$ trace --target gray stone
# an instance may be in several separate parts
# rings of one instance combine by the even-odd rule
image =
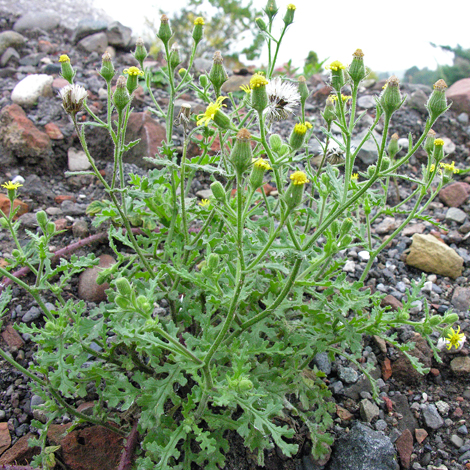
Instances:
[[[355,262],[352,260],[347,260],[343,267],[343,271],[345,272],[354,273],[355,271]]]
[[[328,353],[324,352],[321,352],[316,354],[313,360],[314,364],[316,365],[318,369],[325,373],[328,376],[331,372],[331,368],[332,370],[330,359],[329,361]]]
[[[380,235],[388,234],[389,233],[395,230],[399,225],[399,221],[392,217],[385,217],[383,221],[378,224],[375,228],[375,232]]]
[[[401,394],[395,394],[392,399],[394,406],[394,410],[402,416],[402,419],[399,419],[397,429],[402,433],[406,428],[414,435],[415,430],[418,425],[418,423],[410,408],[408,400],[406,396]]]
[[[467,287],[457,286],[454,291],[452,297],[451,302],[454,307],[459,311],[467,311],[470,307],[470,288]]]
[[[60,22],[60,18],[57,14],[49,12],[30,12],[20,17],[16,22],[13,27],[14,30],[21,33],[30,30],[38,28],[45,31],[49,31],[55,29],[59,26]]]
[[[21,46],[26,43],[26,38],[20,34],[16,32],[12,31],[4,31],[0,33],[0,54],[2,54],[10,47],[17,48]]]
[[[440,415],[435,405],[431,404],[424,408],[422,413],[426,426],[432,429],[438,429],[444,425],[444,421]]]
[[[407,106],[413,109],[415,109],[419,111],[424,112],[426,111],[425,105],[427,102],[428,98],[425,93],[421,90],[416,90],[418,91],[413,92],[409,98],[406,103]]]
[[[14,48],[10,47],[9,46],[1,56],[0,61],[0,67],[6,67],[10,61],[18,61],[19,63],[20,57],[18,53]]]
[[[450,405],[447,403],[441,400],[435,403],[435,405],[440,415],[445,416],[447,415],[450,409]]]
[[[362,420],[368,423],[369,423],[379,416],[379,410],[378,406],[374,403],[367,399],[363,399],[360,403],[360,413]]]
[[[108,28],[106,32],[109,44],[116,47],[123,48],[127,47],[130,43],[132,32],[131,28],[127,27],[123,25],[120,22],[116,21],[109,24]]]
[[[209,72],[212,66],[213,61],[211,60],[198,57],[194,61],[194,67],[196,72],[202,73]],[[248,77],[248,83],[251,77],[251,76]]]
[[[357,382],[359,376],[356,370],[355,370],[350,367],[344,367],[340,365],[338,368],[338,377],[344,382],[348,384],[352,384]]]
[[[468,430],[466,426],[467,425],[464,425],[460,426],[457,430],[458,433],[463,435],[467,435],[468,434]]]
[[[370,95],[363,95],[357,100],[357,104],[360,108],[371,109],[369,108],[374,108],[376,107],[376,103],[374,97]]]
[[[378,431],[385,431],[385,430],[387,427],[388,426],[386,421],[382,419],[380,419],[376,421],[375,425],[375,429]]]
[[[81,19],[78,24],[73,33],[72,42],[76,43],[82,39],[93,34],[105,31],[108,27],[108,23],[106,21],[89,18]]]
[[[22,318],[22,322],[27,323],[37,319],[37,318],[41,317],[42,313],[40,309],[34,306],[33,306],[24,314]]]
[[[450,207],[447,211],[445,216],[446,220],[450,221],[454,221],[461,224],[465,222],[467,215],[465,212],[458,208],[454,207]]]
[[[457,118],[458,121],[463,124],[467,124],[469,121],[469,115],[467,113],[463,112],[464,113],[459,114]]]
[[[450,441],[458,448],[462,447],[464,443],[463,439],[458,436],[454,434],[454,435],[451,436]]]
[[[52,96],[52,87],[53,77],[45,74],[32,74],[34,75],[29,75],[16,84],[16,85],[12,92],[11,97],[12,101],[20,106],[31,106],[37,103],[38,98],[41,96]]]
[[[331,458],[325,470],[398,470],[399,466],[397,462],[396,453],[392,443],[388,437],[361,424],[357,423],[350,432],[342,436],[336,441]]]
[[[96,52],[100,54],[103,54],[108,46],[108,41],[106,33],[101,32],[90,35],[84,38],[78,42],[77,47],[78,47],[87,52]]]

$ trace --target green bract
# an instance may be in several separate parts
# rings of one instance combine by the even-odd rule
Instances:
[[[168,106],[155,99],[150,79],[145,81],[159,117],[165,120],[165,135],[156,158],[146,158],[151,168],[145,176],[124,175],[123,157],[136,144],[125,137],[139,76],[150,78],[149,71],[130,66],[112,95],[110,85],[115,69],[105,56],[100,73],[108,85],[108,107],[101,120],[86,107],[87,90],[70,84],[62,93],[64,104],[94,174],[106,192],[106,199],[92,202],[87,212],[96,225],[106,227],[109,252],[113,254],[117,264],[99,271],[98,283],[108,283],[107,300],[93,306],[71,296],[67,285],[85,269],[97,268],[99,260],[92,255],[63,259],[57,265],[49,248],[57,234],[44,212],[38,212],[39,230],[30,234],[28,247],[18,241],[13,202],[19,183],[5,182],[2,186],[10,198],[10,212],[0,214],[0,225],[10,231],[15,247],[11,264],[0,272],[29,293],[43,312],[44,326],[21,323],[17,328],[37,345],[28,371],[0,348],[0,356],[29,376],[33,392],[43,398],[47,424],[36,423],[45,437],[52,420],[64,413],[76,420],[102,426],[126,438],[137,423],[141,446],[133,467],[140,469],[222,469],[234,433],[238,433],[263,466],[265,450],[276,446],[282,455],[293,458],[300,450],[294,435],[302,420],[315,459],[328,452],[334,409],[327,380],[312,363],[317,353],[342,356],[368,375],[361,365],[363,334],[379,336],[398,349],[409,350],[388,332],[407,324],[434,343],[433,329],[441,336],[451,333],[455,347],[462,333],[450,329],[459,317],[448,312],[445,317],[431,315],[425,302],[426,317],[416,322],[410,311],[425,282],[412,283],[403,306],[398,313],[381,306],[383,295],[367,287],[368,274],[378,255],[414,217],[419,217],[443,186],[443,180],[431,181],[440,169],[448,179],[458,170],[451,164],[438,165],[444,157],[443,139],[435,139],[430,126],[446,108],[444,85],[437,86],[427,104],[431,117],[415,140],[410,136],[408,149],[400,152],[396,140],[390,143],[392,116],[403,103],[396,79],[391,79],[377,102],[377,115],[357,149],[353,149],[359,84],[365,75],[362,53],[357,51],[345,76],[346,66],[337,60],[330,65],[333,94],[329,97],[324,110],[325,129],[314,128],[305,118],[305,103],[310,98],[305,80],[299,80],[300,108],[296,125],[281,123],[292,131],[287,144],[271,130],[266,116],[272,107],[285,105],[272,83],[279,43],[294,19],[295,6],[290,3],[282,20],[279,40],[273,37],[276,2],[269,0],[265,9],[267,20],[257,21],[269,46],[266,70],[253,75],[241,101],[235,93],[220,97],[221,87],[227,78],[220,53],[215,54],[211,71],[194,82],[192,66],[203,35],[203,18],[194,19],[192,50],[185,70],[176,71],[180,60],[167,17],[163,16],[157,36],[163,41],[166,66],[160,73],[169,89]],[[423,144],[428,154],[420,179],[413,175],[413,194],[394,208],[386,205],[390,177],[411,179],[401,168]],[[108,132],[114,145],[114,170],[108,179],[103,178],[85,141],[85,125],[92,124]],[[347,259],[343,252],[353,246],[370,254],[360,279],[352,281],[342,269]],[[378,156],[365,173],[354,168],[356,155],[371,136],[377,141]],[[386,239],[374,238],[374,226],[388,213],[404,215],[399,227]],[[205,173],[213,196],[201,201],[193,197],[196,172]],[[189,105],[175,106],[175,101],[191,90],[205,103],[196,119]],[[31,268],[31,286],[12,274],[20,262]],[[315,167],[308,141],[313,134],[322,149]],[[95,400],[89,415],[77,412],[75,400]],[[31,465],[45,467],[52,451],[44,449]],[[74,73],[67,56],[62,56],[63,76],[72,81]],[[147,52],[139,41],[134,54],[142,67]],[[3,290],[0,308],[8,309],[11,291]],[[89,112],[85,123],[77,119],[77,111]],[[182,137],[177,147],[173,139],[177,125]],[[352,96],[340,94],[348,79]],[[54,303],[44,303],[52,295]]]

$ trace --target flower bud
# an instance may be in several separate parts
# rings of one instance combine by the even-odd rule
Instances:
[[[122,75],[117,79],[116,89],[113,95],[113,102],[118,112],[122,112],[131,100],[130,95],[126,86],[127,82],[126,78]]]
[[[275,17],[279,10],[276,4],[276,0],[267,0],[266,6],[263,10],[266,14],[268,17],[270,22],[272,22],[273,18]]]
[[[46,225],[46,232],[49,236],[50,235],[54,234],[56,230],[56,226],[55,226],[54,222],[49,221]]]
[[[166,15],[162,15],[161,20],[161,22],[159,30],[157,34],[157,37],[166,45],[167,45],[172,36],[172,32],[169,24],[169,20],[167,16]]]
[[[343,221],[340,228],[340,236],[344,236],[348,234],[351,229],[353,225],[353,222],[351,218],[347,218],[343,220]]]
[[[131,303],[130,300],[125,297],[118,295],[116,297],[115,295],[114,301],[121,309],[126,310],[130,308],[131,307]]]
[[[290,177],[291,183],[286,192],[284,196],[284,199],[289,210],[292,210],[299,205],[302,201],[303,193],[305,184],[309,182],[305,173],[301,171],[295,171]]]
[[[266,90],[266,85],[270,82],[261,74],[257,73],[252,76],[250,80],[250,87],[252,90],[252,106],[256,111],[261,112],[265,109],[268,103],[268,98]]]
[[[434,150],[434,146],[435,138],[436,134],[434,130],[430,129],[425,140],[423,147],[426,152],[430,156],[433,154]]]
[[[434,160],[438,163],[444,158],[444,152],[443,148],[444,144],[444,140],[439,138],[434,140],[434,149],[433,156]]]
[[[282,143],[282,138],[277,134],[272,134],[269,139],[270,146],[271,148],[274,152],[278,152],[281,147]]]
[[[259,31],[266,32],[267,30],[267,26],[263,19],[259,17],[255,19],[255,22],[258,27],[261,30]]]
[[[138,77],[144,75],[144,72],[139,69],[138,67],[133,66],[126,69],[124,69],[123,73],[128,75],[126,86],[129,93],[130,94],[132,94],[135,89],[137,89],[138,85]]]
[[[117,289],[121,295],[126,297],[131,296],[132,292],[132,290],[131,286],[129,282],[126,277],[123,277],[116,279],[115,284]]]
[[[286,26],[287,26],[293,23],[295,11],[296,9],[295,5],[291,4],[287,4],[287,9],[284,17],[283,20]]]
[[[328,68],[331,73],[331,86],[339,93],[341,89],[345,84],[345,78],[344,71],[345,67],[339,60],[332,62]]]
[[[252,162],[252,158],[251,135],[247,129],[243,128],[237,133],[235,143],[232,150],[230,158],[232,164],[235,169],[238,178],[241,179],[243,172],[249,167]]]
[[[454,313],[449,313],[451,314],[446,314],[443,319],[442,323],[449,324],[453,324],[459,320],[458,314]]]
[[[388,147],[388,153],[391,159],[394,159],[396,155],[399,151],[398,141],[399,137],[397,133],[394,133],[391,137]]]
[[[9,227],[8,222],[8,221],[5,217],[1,217],[0,220],[0,225],[3,229],[7,229]]]
[[[170,68],[174,71],[181,62],[179,51],[180,47],[179,46],[176,42],[174,42],[170,50],[169,61]]]
[[[364,201],[364,212],[367,216],[368,215],[371,213],[371,209],[370,202],[368,198],[367,197]]]
[[[305,139],[306,131],[313,126],[308,122],[304,124],[300,123],[295,125],[290,135],[289,144],[293,150],[298,150],[303,144]]]
[[[47,216],[45,212],[46,211],[38,211],[36,214],[36,218],[39,226],[41,227],[45,227],[47,223]]]
[[[289,152],[289,147],[286,143],[282,144],[278,152],[279,156],[283,156]]]
[[[434,122],[442,113],[446,111],[448,106],[447,101],[445,94],[445,90],[447,89],[447,85],[444,80],[440,79],[433,86],[433,91],[426,105],[431,121]]]
[[[146,58],[147,58],[148,54],[147,50],[143,41],[141,37],[140,39],[140,36],[136,42],[136,48],[134,54],[135,59],[139,62],[141,68],[143,69],[143,63]]]
[[[102,59],[102,66],[100,72],[100,74],[105,81],[106,81],[108,85],[108,87],[110,83],[115,74],[115,70],[112,61],[110,53],[107,51],[103,54]]]
[[[224,203],[226,199],[226,195],[225,190],[221,183],[218,181],[214,181],[210,186],[212,193],[216,199]]]
[[[213,86],[217,96],[220,94],[220,89],[224,83],[228,80],[228,76],[224,66],[223,65],[223,58],[220,51],[215,51],[213,58],[213,63],[209,75],[209,79]]]
[[[335,95],[331,95],[327,98],[324,110],[322,114],[323,117],[325,121],[329,124],[330,124],[336,119],[337,119],[335,107],[335,101],[333,97]]]
[[[384,156],[381,163],[380,170],[382,172],[387,170],[390,166],[391,161],[389,157],[385,156]]]
[[[209,79],[207,75],[206,74],[202,74],[199,78],[199,82],[200,84],[204,89],[208,87],[209,85]]]
[[[197,17],[194,22],[194,26],[192,36],[195,43],[197,44],[202,40],[203,36],[203,28],[205,23],[203,18],[201,17]]]
[[[367,169],[367,174],[369,178],[372,178],[374,176],[376,169],[376,165],[370,165]]]
[[[361,49],[357,49],[353,54],[353,59],[351,64],[349,67],[348,73],[351,79],[355,86],[356,86],[365,78],[367,74],[363,59],[364,55]]]
[[[61,55],[59,59],[59,63],[61,64],[61,76],[71,84],[73,84],[73,78],[75,77],[76,73],[73,69],[71,65],[70,59],[67,55],[63,54],[64,55]]]
[[[11,253],[12,257],[15,259],[17,259],[21,257],[21,253],[20,250],[16,249],[13,249]]]
[[[141,295],[137,297],[136,301],[138,308],[142,310],[143,312],[148,313],[151,309],[152,308],[149,301],[148,300],[145,296]]]
[[[211,271],[215,271],[218,267],[220,259],[219,255],[215,253],[211,253],[208,258],[207,262],[207,266],[209,267]]]
[[[274,17],[275,17],[279,10],[278,9],[275,0],[268,0],[266,6],[264,10],[270,21],[272,21]]]
[[[443,317],[439,315],[432,315],[429,321],[431,326],[436,326],[440,325],[443,319]]]
[[[222,129],[227,130],[231,128],[232,127],[232,123],[230,117],[220,109],[219,108],[214,115],[214,119],[213,120],[216,125]]]
[[[250,186],[254,189],[257,189],[263,185],[263,181],[265,172],[272,169],[271,168],[267,161],[260,158],[254,162],[249,182]]]
[[[404,101],[401,96],[399,85],[399,79],[395,76],[391,76],[387,81],[383,91],[379,98],[380,104],[386,116],[390,116],[401,107]]]
[[[298,80],[298,91],[300,96],[300,100],[303,106],[305,103],[310,94],[307,86],[305,76],[301,75]]]

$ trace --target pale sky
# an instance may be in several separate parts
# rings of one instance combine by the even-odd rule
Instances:
[[[280,10],[277,17],[278,29],[274,28],[274,33],[280,29],[287,4],[292,3],[296,4],[295,20],[286,33],[279,56],[278,65],[287,62],[291,57],[295,65],[303,65],[303,61],[310,50],[316,51],[320,60],[330,58],[327,63],[337,59],[346,64],[350,63],[352,54],[358,47],[365,53],[364,62],[374,71],[391,73],[403,71],[415,65],[421,68],[435,69],[437,64],[452,64],[452,55],[430,46],[430,42],[441,45],[450,45],[454,47],[459,44],[464,48],[470,48],[469,22],[470,14],[470,3],[459,0],[429,0],[425,2],[414,0],[396,0],[381,2],[374,0],[339,0],[329,3],[325,1],[304,0],[276,1]],[[117,2],[113,0],[92,0],[96,6],[103,9],[111,17],[132,28],[137,37],[144,28],[144,17],[154,20],[159,25],[159,7],[169,15],[186,4],[186,0],[172,0],[163,2],[159,0],[139,0],[134,10],[129,9],[129,2]],[[252,4],[259,8],[264,8],[266,0],[254,0]]]

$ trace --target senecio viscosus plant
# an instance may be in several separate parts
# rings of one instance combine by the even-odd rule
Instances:
[[[301,454],[293,435],[301,422],[307,426],[313,457],[318,458],[328,451],[334,406],[322,372],[313,365],[315,355],[324,352],[347,359],[373,382],[369,368],[360,362],[363,335],[377,335],[405,353],[419,372],[425,370],[408,352],[414,344],[399,344],[395,329],[406,324],[426,338],[439,361],[438,351],[430,335],[437,331],[450,347],[459,347],[464,335],[450,328],[458,317],[452,313],[430,316],[426,302],[424,319],[412,321],[408,312],[413,301],[419,298],[423,281],[411,285],[402,308],[397,312],[380,306],[383,295],[363,287],[375,258],[413,218],[427,219],[423,212],[456,170],[444,161],[443,142],[431,128],[447,109],[444,80],[438,80],[426,106],[429,113],[423,132],[400,155],[396,135],[389,138],[394,113],[404,104],[397,77],[391,77],[376,101],[375,119],[357,147],[351,145],[355,127],[365,113],[356,115],[358,91],[367,74],[361,49],[354,52],[351,64],[330,63],[331,89],[323,114],[325,125],[317,134],[304,113],[309,91],[304,76],[295,81],[273,76],[283,35],[294,20],[295,6],[288,4],[279,38],[274,38],[273,23],[278,11],[274,0],[269,0],[265,9],[266,19],[255,20],[267,42],[268,64],[237,94],[224,95],[222,86],[228,78],[220,52],[215,53],[212,68],[196,80],[191,72],[198,44],[203,40],[204,18],[194,20],[192,51],[186,68],[180,68],[180,57],[167,16],[162,16],[158,36],[163,44],[166,60],[162,73],[168,84],[169,102],[166,109],[155,99],[150,85],[151,73],[143,64],[148,52],[140,39],[134,54],[140,67],[130,66],[117,79],[115,92],[111,86],[116,73],[110,56],[105,52],[100,73],[107,85],[108,101],[106,120],[99,119],[87,105],[87,91],[74,82],[75,72],[66,54],[60,57],[63,77],[71,83],[60,91],[64,109],[71,119],[93,170],[74,174],[93,174],[105,188],[108,199],[91,203],[88,210],[97,226],[107,221],[109,245],[118,262],[100,273],[98,283],[108,282],[107,301],[88,311],[86,302],[61,295],[71,277],[99,262],[93,255],[52,263],[48,245],[58,233],[44,211],[37,212],[38,233],[27,232],[32,241],[24,248],[18,241],[13,203],[19,183],[5,183],[13,209],[1,219],[2,227],[9,229],[16,245],[8,267],[0,268],[1,273],[31,294],[44,314],[44,324],[14,326],[37,344],[34,360],[26,370],[3,350],[0,355],[30,378],[32,390],[44,399],[45,423],[34,422],[42,437],[36,441],[46,449],[35,462],[48,469],[51,459],[51,448],[45,448],[47,427],[64,412],[80,422],[99,424],[125,437],[135,422],[141,439],[135,469],[223,469],[232,431],[238,433],[263,466],[265,450],[276,446],[287,458]],[[154,113],[166,122],[166,137],[152,168],[145,177],[132,174],[127,185],[122,156],[137,143],[124,140],[133,96],[142,79],[155,105]],[[85,126],[101,127],[108,130],[114,144],[114,172],[107,181],[100,173],[86,144]],[[349,280],[343,270],[346,251],[353,246],[369,252],[370,258],[358,282]],[[414,183],[416,190],[393,208],[386,206],[389,184],[395,177]],[[403,222],[385,241],[374,237],[372,229],[378,217],[388,214],[403,216]],[[353,173],[357,154],[371,138],[377,146],[378,160],[363,172]],[[198,202],[190,191],[197,172],[210,176],[212,197]],[[421,146],[428,155],[419,178],[399,172]],[[183,104],[177,114],[174,101],[190,90],[208,105],[204,113],[193,115],[189,104]],[[287,140],[270,131],[274,124],[292,116],[297,108],[296,121]],[[91,395],[96,397],[92,415],[77,412],[73,400]],[[307,143],[314,137],[322,147],[322,161],[314,168]],[[30,285],[11,273],[19,265],[27,266],[36,279]],[[176,125],[183,131],[182,155],[171,140]],[[11,290],[2,292],[2,308],[8,310]],[[189,144],[197,144],[200,154],[188,156]],[[277,194],[266,194],[264,183],[276,186]],[[86,112],[92,120],[83,123],[76,114]],[[221,148],[215,155],[210,150],[217,137]],[[373,137],[380,121],[383,136]],[[45,301],[46,294],[55,298],[53,306]]]

